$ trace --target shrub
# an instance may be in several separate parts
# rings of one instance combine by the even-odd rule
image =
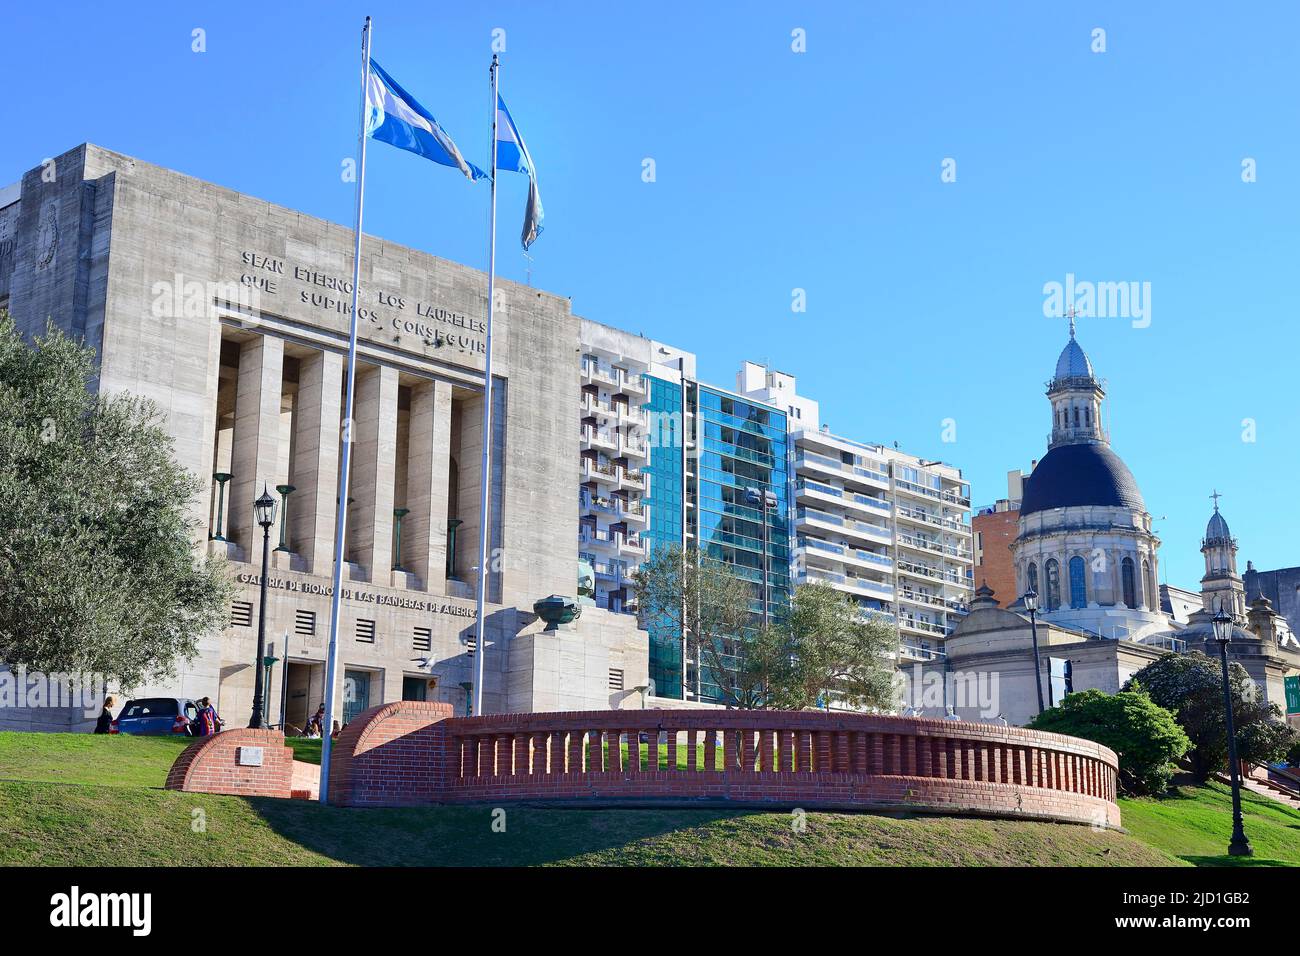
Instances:
[[[1191,746],[1189,739],[1178,725],[1172,713],[1154,703],[1146,693],[1139,690],[1109,695],[1099,690],[1091,689],[1066,696],[1058,706],[1046,710],[1028,725],[1034,729],[1066,734],[1094,741],[1114,750],[1119,755],[1119,784],[1125,792],[1136,795],[1160,793],[1168,789],[1175,769],[1175,763]]]

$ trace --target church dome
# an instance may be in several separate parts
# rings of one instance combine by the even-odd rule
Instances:
[[[1026,481],[1020,511],[1021,516],[1057,508],[1092,505],[1117,506],[1141,512],[1146,512],[1146,506],[1136,482],[1127,466],[1107,445],[1093,443],[1061,445],[1051,449],[1038,464]]]
[[[1214,512],[1208,523],[1205,538],[1206,541],[1226,540],[1231,540],[1231,534],[1226,521],[1216,507]]]
[[[1093,368],[1086,354],[1072,335],[1058,358],[1053,381],[1063,381],[1073,379],[1090,379],[1095,378]]]

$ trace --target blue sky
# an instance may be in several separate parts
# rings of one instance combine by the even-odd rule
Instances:
[[[962,466],[980,503],[1005,494],[1005,472],[1043,456],[1051,419],[1042,388],[1066,339],[1065,321],[1043,316],[1043,283],[1078,279],[1151,283],[1149,327],[1121,318],[1081,318],[1078,337],[1109,384],[1112,443],[1134,471],[1163,540],[1162,578],[1194,589],[1203,570],[1198,549],[1215,486],[1245,558],[1262,568],[1296,565],[1299,518],[1280,492],[1300,476],[1294,279],[1300,243],[1300,143],[1294,51],[1300,8],[1283,2],[1214,10],[1181,3],[750,3],[745,5],[564,3],[245,3],[112,6],[20,4],[6,10],[6,72],[22,95],[0,100],[0,183],[85,140],[339,222],[351,222],[353,191],[339,173],[355,142],[360,22],[375,16],[375,56],[445,124],[471,162],[484,163],[489,132],[487,73],[493,28],[506,30],[501,89],[539,167],[547,230],[534,248],[533,284],[572,297],[575,312],[696,351],[702,378],[729,387],[741,359],[765,361],[796,376],[834,431],[859,440],[888,442]],[[379,144],[370,150],[366,230],[476,267],[486,265],[486,190],[413,156]],[[526,264],[516,242],[527,180],[511,175],[501,188],[499,271],[522,281]],[[792,289],[806,289],[807,312],[791,312]],[[1243,159],[1256,160],[1257,182],[1242,183]],[[206,53],[191,52],[193,29],[206,31]],[[806,30],[806,53],[791,51],[793,29]],[[1094,28],[1106,30],[1106,52],[1092,53]],[[656,161],[656,182],[641,181],[645,157]],[[956,182],[941,182],[941,165],[956,160]],[[942,441],[947,418],[956,419],[956,442]],[[1255,421],[1255,441],[1243,441],[1243,419]]]

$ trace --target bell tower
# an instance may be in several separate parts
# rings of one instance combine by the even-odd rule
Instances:
[[[1102,404],[1105,394],[1103,386],[1097,378],[1086,354],[1076,341],[1074,316],[1070,315],[1070,339],[1059,356],[1054,376],[1048,386],[1047,396],[1052,405],[1053,423],[1049,449],[1065,444],[1108,443],[1108,438],[1101,421]]]
[[[1210,497],[1214,500],[1214,511],[1208,523],[1201,550],[1205,558],[1205,574],[1201,580],[1201,590],[1203,605],[1206,611],[1212,614],[1221,607],[1231,615],[1235,624],[1244,627],[1246,622],[1245,586],[1237,571],[1236,556],[1238,548],[1226,522],[1219,510],[1218,499],[1221,495],[1215,490]]]

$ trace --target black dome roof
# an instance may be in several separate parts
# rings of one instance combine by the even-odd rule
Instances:
[[[1137,484],[1127,466],[1106,444],[1083,443],[1062,445],[1052,448],[1037,465],[1025,484],[1020,511],[1021,515],[1057,508],[1084,505],[1100,505],[1119,506],[1145,512],[1146,507]]]

